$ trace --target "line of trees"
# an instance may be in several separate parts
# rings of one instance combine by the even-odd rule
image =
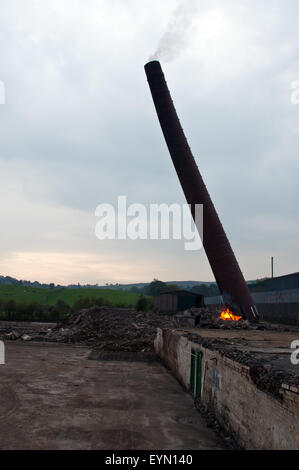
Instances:
[[[129,290],[133,293],[138,293],[142,295],[153,296],[157,295],[163,292],[168,292],[172,291],[179,290],[178,286],[174,284],[168,284],[164,282],[157,279],[154,279],[149,285],[142,287],[134,287],[134,286]]]
[[[164,282],[157,279],[154,279],[150,284],[143,287],[138,287],[134,286],[129,290],[133,293],[138,293],[142,295],[155,296],[161,293],[172,292],[170,291],[180,290],[179,286],[175,284],[168,284]],[[197,293],[208,297],[211,296],[216,296],[220,293],[218,288],[216,284],[199,284],[191,288],[191,292]]]
[[[57,301],[55,306],[42,305],[34,301],[26,303],[24,302],[17,302],[13,299],[6,301],[0,301],[0,319],[8,321],[34,321],[49,322],[62,320],[70,311],[70,307],[66,303],[62,301]]]
[[[0,299],[0,320],[9,321],[24,321],[47,322],[57,322],[63,320],[70,314],[85,308],[90,308],[94,306],[107,306],[121,308],[129,307],[130,308],[136,308],[141,311],[144,310],[148,310],[152,308],[152,301],[141,294],[136,305],[126,305],[122,303],[113,303],[101,297],[95,298],[97,297],[81,297],[74,302],[71,306],[62,300],[58,300],[55,305],[43,305],[34,301],[26,303],[24,302],[18,302],[13,299],[4,301]]]
[[[95,305],[100,306],[106,305],[111,306],[110,302],[101,298],[90,298],[86,297],[84,298],[80,298],[74,302],[71,306],[62,300],[58,300],[55,305],[43,305],[34,301],[28,303],[22,302],[17,302],[13,299],[4,302],[0,300],[0,319],[8,321],[26,321],[49,322],[55,322],[63,320],[70,314],[84,308],[89,308]]]

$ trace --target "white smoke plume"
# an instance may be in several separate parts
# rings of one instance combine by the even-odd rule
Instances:
[[[180,3],[174,12],[171,20],[166,31],[161,38],[156,51],[149,59],[150,61],[155,60],[163,60],[164,62],[168,62],[176,58],[189,44],[193,23],[199,8],[199,0],[186,0]]]

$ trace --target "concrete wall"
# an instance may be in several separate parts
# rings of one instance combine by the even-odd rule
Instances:
[[[298,431],[299,413],[299,390],[293,387],[292,389],[282,388],[283,400],[279,400],[257,388],[249,375],[249,368],[220,355],[219,352],[210,350],[191,342],[174,330],[158,330],[155,345],[156,351],[164,362],[172,371],[185,388],[190,389],[191,348],[200,349],[202,353],[201,402],[214,412],[218,419],[226,430],[234,432],[241,446],[247,449],[262,449],[267,450],[290,449],[299,449],[299,435]]]

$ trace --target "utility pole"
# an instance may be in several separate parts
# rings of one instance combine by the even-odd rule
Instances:
[[[274,259],[272,255],[271,260],[271,276],[273,279],[274,275]]]

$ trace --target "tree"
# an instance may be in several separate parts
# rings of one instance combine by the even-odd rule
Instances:
[[[16,314],[17,306],[16,301],[13,299],[9,299],[4,306],[4,309],[8,315],[8,317],[11,321],[13,316],[14,315]]]
[[[88,308],[92,307],[93,304],[91,300],[87,297],[81,297],[75,301],[73,305],[71,310],[72,312],[76,312],[82,309]]]
[[[58,299],[55,306],[52,310],[51,312],[51,316],[53,320],[58,321],[66,317],[70,312],[70,307],[67,303],[60,299]]]
[[[27,304],[23,302],[19,302],[17,305],[16,317],[14,318],[18,321],[26,321],[28,314],[28,308]]]
[[[100,297],[96,299],[95,304],[95,305],[100,307],[104,305],[105,301],[104,302],[104,298]]]
[[[147,308],[147,299],[142,295],[141,294],[137,302],[136,307],[137,311],[145,311]]]
[[[136,294],[140,293],[140,289],[136,286],[132,286],[130,289],[130,292],[133,293],[138,293]]]
[[[148,295],[153,296],[160,294],[165,288],[166,287],[166,283],[157,279],[154,279],[149,285],[146,290]]]
[[[174,284],[169,284],[171,285],[166,284],[164,288],[164,289],[160,292],[165,293],[171,292],[179,290],[179,287],[178,286]]]

